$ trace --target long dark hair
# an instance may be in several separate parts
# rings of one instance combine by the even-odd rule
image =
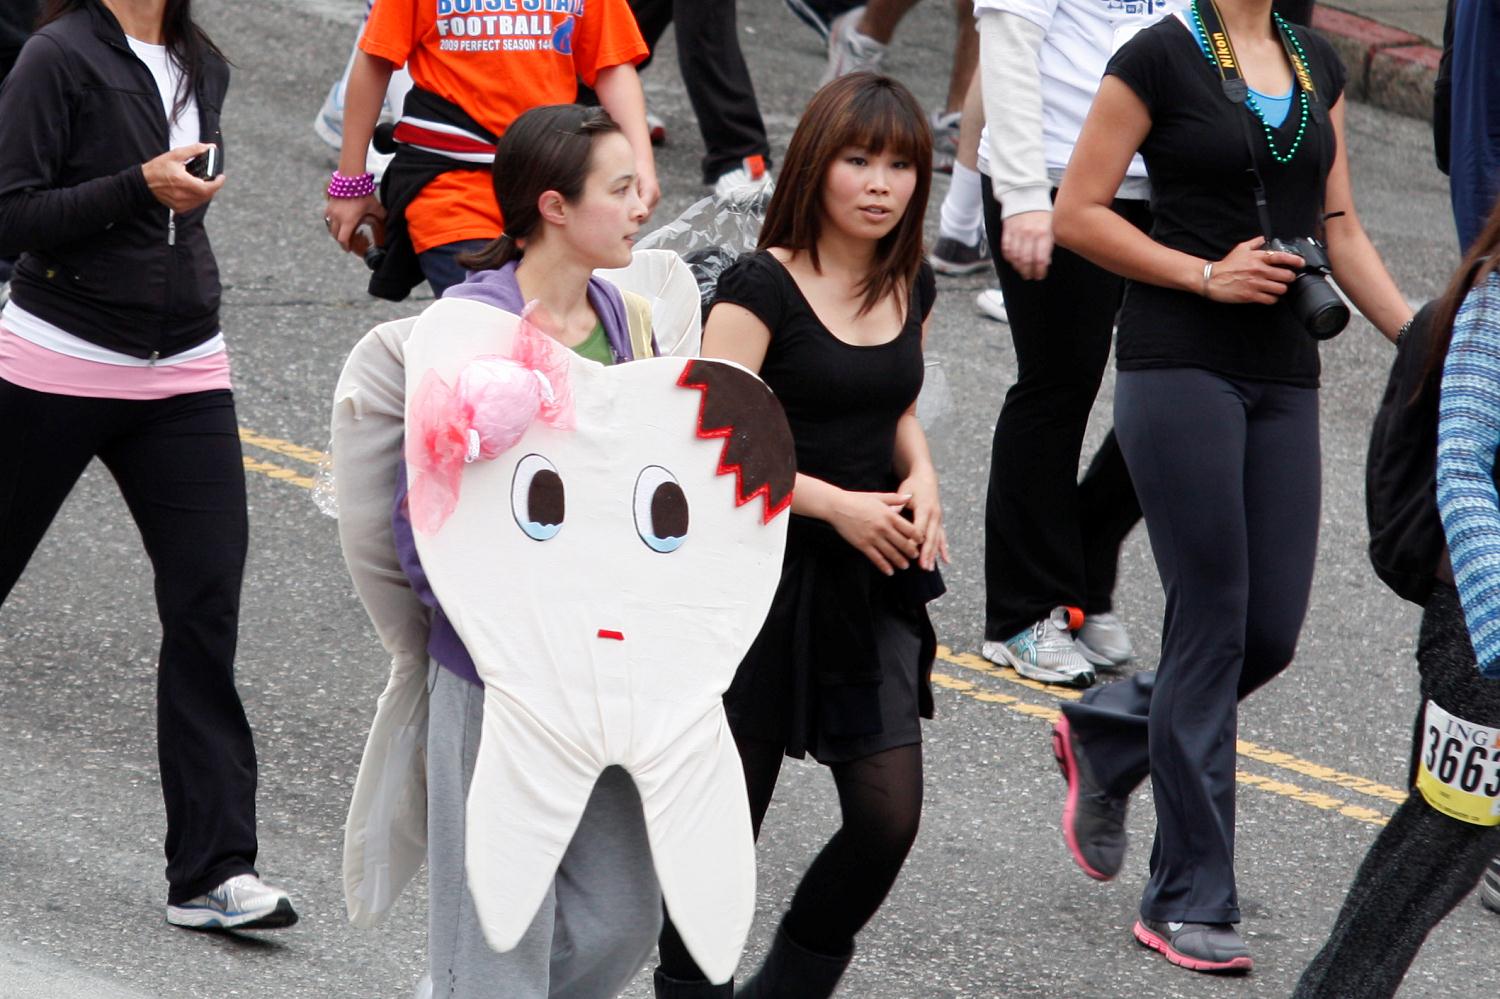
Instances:
[[[575,202],[582,193],[591,167],[594,142],[603,135],[620,132],[619,126],[602,108],[570,104],[538,106],[525,112],[513,121],[498,141],[491,179],[505,229],[500,236],[481,250],[457,257],[459,263],[473,271],[496,269],[523,256],[522,241],[534,235],[543,223],[538,202],[544,191],[555,190],[568,202]]]
[[[1473,243],[1436,306],[1432,318],[1433,327],[1432,344],[1427,360],[1425,376],[1422,384],[1432,384],[1440,375],[1452,339],[1454,322],[1465,298],[1471,289],[1480,285],[1500,266],[1500,203],[1498,201],[1483,230]]]
[[[852,146],[877,154],[889,147],[912,162],[918,179],[904,214],[893,230],[877,242],[874,267],[858,289],[862,297],[860,314],[866,313],[890,293],[905,302],[923,259],[922,227],[931,184],[932,136],[925,114],[908,89],[893,78],[868,72],[857,72],[837,78],[814,94],[792,136],[758,241],[758,249],[777,247],[808,253],[814,268],[819,269],[817,243],[821,233],[821,198],[826,173],[842,149]]]
[[[223,54],[209,37],[193,20],[191,14],[191,0],[166,0],[162,21],[163,41],[174,63],[183,71],[183,83],[173,101],[173,118],[182,113],[195,91],[201,77],[205,60],[211,56],[224,60]],[[74,11],[93,8],[101,9],[113,19],[113,15],[97,0],[47,0],[36,25],[40,28]]]

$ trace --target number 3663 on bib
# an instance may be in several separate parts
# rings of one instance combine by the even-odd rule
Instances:
[[[1428,804],[1437,810],[1459,820],[1482,826],[1500,826],[1500,729],[1487,727],[1455,717],[1429,698],[1425,706],[1422,743],[1416,785]]]

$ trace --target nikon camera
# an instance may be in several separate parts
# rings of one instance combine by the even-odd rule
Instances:
[[[1342,332],[1350,320],[1350,312],[1339,293],[1328,280],[1331,270],[1324,245],[1311,236],[1287,240],[1272,238],[1264,244],[1263,249],[1294,254],[1303,258],[1304,263],[1283,296],[1295,316],[1311,336],[1319,340],[1328,340]]]

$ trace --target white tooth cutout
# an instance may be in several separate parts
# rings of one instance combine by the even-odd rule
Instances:
[[[577,429],[563,432],[536,422],[515,447],[493,460],[464,465],[457,508],[437,532],[416,535],[418,553],[437,598],[472,656],[486,689],[483,730],[467,808],[467,876],[484,934],[497,951],[514,948],[533,919],[602,769],[617,764],[629,771],[640,791],[654,864],[667,907],[690,953],[712,981],[728,981],[744,947],[755,903],[755,856],[743,775],[721,697],[766,617],[779,578],[789,512],[771,515],[760,495],[740,505],[736,475],[718,472],[725,441],[697,435],[703,391],[678,385],[688,361],[664,356],[608,367],[574,356],[570,363]],[[479,302],[445,298],[422,314],[405,349],[408,400],[430,369],[454,385],[464,364],[477,356],[508,353],[517,317]],[[671,470],[691,509],[691,539],[668,553],[651,549],[638,534],[634,493],[641,471],[654,465]],[[512,512],[516,465],[530,454],[545,458],[561,478],[566,498],[565,522],[544,544],[527,535]],[[791,465],[790,436],[783,432],[786,464]],[[600,631],[618,632],[624,640],[605,640]]]

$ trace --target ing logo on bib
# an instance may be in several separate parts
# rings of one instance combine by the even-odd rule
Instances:
[[[1453,715],[1429,698],[1425,706],[1416,787],[1431,807],[1458,820],[1482,826],[1500,826],[1500,730],[1464,720]]]

